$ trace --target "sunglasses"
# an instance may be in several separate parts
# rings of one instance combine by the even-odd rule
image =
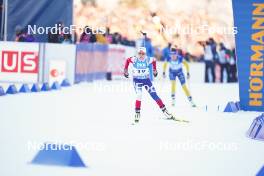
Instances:
[[[141,55],[145,55],[145,53],[144,52],[140,52],[137,54]]]

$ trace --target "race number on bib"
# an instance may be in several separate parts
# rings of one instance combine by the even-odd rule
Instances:
[[[136,76],[144,76],[149,75],[149,70],[147,69],[134,69],[133,71],[133,75]]]

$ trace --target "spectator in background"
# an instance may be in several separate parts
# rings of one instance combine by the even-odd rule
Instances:
[[[228,61],[230,62],[228,62],[229,64],[229,71],[230,71],[229,75],[230,79],[229,82],[237,82],[238,78],[237,80],[237,73],[236,58],[237,60],[236,55],[235,48],[231,50],[226,51],[229,53],[230,53],[230,57]]]
[[[168,43],[167,47],[165,47],[162,51],[162,61],[164,61],[168,60],[169,57],[170,59],[170,55],[171,43]]]
[[[185,55],[185,57],[184,57],[187,62],[190,62],[191,58],[191,54],[188,52],[186,52]]]
[[[120,34],[116,32],[113,34],[112,43],[113,44],[121,44],[121,40],[122,38]]]
[[[209,78],[211,75],[212,79],[212,82],[215,82],[215,65],[214,58],[212,50],[212,46],[210,42],[211,41],[207,41],[205,42],[199,42],[200,45],[203,46],[204,50],[204,54],[205,68],[205,82],[207,83],[209,82]],[[210,73],[210,75],[208,74]],[[210,72],[209,71],[210,69]]]
[[[15,41],[20,42],[34,42],[35,40],[34,36],[30,34],[28,34],[27,29],[22,29],[18,28],[17,30],[16,28],[16,36]]]
[[[96,37],[96,41],[101,44],[107,44],[108,43],[106,38],[105,35],[106,34],[97,34],[95,35]]]
[[[108,27],[106,28],[106,32],[105,36],[108,43],[112,43],[113,41],[113,37],[111,33],[110,32],[110,28]]]
[[[224,70],[226,73],[227,77],[227,81],[228,83],[230,79],[229,77],[230,73],[229,75],[228,62],[228,60],[230,56],[229,54],[231,53],[227,53],[227,49],[224,45],[223,43],[220,43],[219,57],[220,73],[220,82],[222,83],[224,79]]]
[[[93,33],[92,29],[88,26],[85,26],[83,30],[83,32],[80,37],[80,43],[95,43],[96,41],[96,37]]]
[[[177,50],[177,54],[182,57],[185,58],[184,55],[183,50],[179,48]]]
[[[128,37],[122,37],[121,35],[121,44],[126,46],[130,46],[130,41],[126,38]]]
[[[50,30],[48,36],[48,42],[51,43],[62,43],[64,40],[64,34],[62,32],[63,27],[64,29],[64,24],[62,22],[58,22],[57,25],[57,29],[53,34]]]
[[[145,43],[143,40],[142,46],[144,46],[144,44],[147,51],[147,56],[149,57],[153,57],[154,55],[154,49],[151,42],[151,39],[146,36],[145,41]]]
[[[71,34],[71,39],[73,44],[76,44],[77,40],[77,33],[75,32]]]
[[[135,47],[135,41],[128,40],[128,38],[126,37],[122,37],[121,35],[121,43],[122,45]]]
[[[120,34],[116,32],[114,34],[110,34],[109,31],[107,31],[105,36],[108,42],[112,44],[120,44],[122,45],[135,47],[136,44],[135,41],[131,40],[128,40],[127,37],[124,37]]]
[[[216,61],[218,60],[217,45],[217,44],[213,38],[209,38],[209,41],[211,48],[213,56],[213,60]]]
[[[70,34],[64,34],[64,41],[63,39],[62,43],[67,44],[72,44],[73,42],[71,38],[72,38],[72,35]]]

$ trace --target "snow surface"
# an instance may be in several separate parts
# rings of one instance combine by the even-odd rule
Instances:
[[[145,176],[149,175],[156,176],[183,176],[187,175],[206,176],[231,176],[235,175],[244,176],[254,176],[264,164],[264,142],[250,139],[245,135],[252,122],[260,113],[254,112],[222,113],[227,101],[238,101],[238,84],[203,84],[199,83],[191,84],[191,91],[198,108],[191,108],[178,83],[177,86],[176,107],[170,107],[170,85],[169,81],[156,80],[155,85],[158,93],[167,105],[168,109],[179,117],[191,120],[190,124],[178,123],[161,119],[163,115],[155,103],[145,91],[143,95],[142,112],[142,117],[139,124],[135,126],[131,125],[134,114],[134,100],[135,96],[131,81],[100,81],[92,83],[83,83],[57,91],[11,95],[0,97],[0,137],[1,141],[0,156],[0,175],[5,176],[69,176],[104,176],[108,175],[119,176]],[[28,144],[46,142],[87,144],[87,147],[76,147],[87,168],[80,168],[34,165],[30,163],[38,151],[30,148]]]

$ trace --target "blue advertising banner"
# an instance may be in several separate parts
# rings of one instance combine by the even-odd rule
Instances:
[[[247,1],[233,0],[233,4],[234,24],[238,32],[235,37],[236,43],[236,50],[238,69],[239,89],[240,101],[240,105],[242,110],[253,111],[264,111],[264,89],[263,84],[264,80],[263,71],[264,37],[264,0],[253,0]]]
[[[94,44],[80,43],[76,45],[76,58],[75,77],[75,81],[76,83],[84,81],[90,81],[104,79],[106,78],[107,67],[107,63],[108,45],[100,44]]]
[[[45,30],[49,27],[53,27],[56,23],[61,22],[66,26],[72,25],[73,13],[73,0],[14,0],[8,0],[7,21],[7,41],[14,41],[16,34],[17,30],[20,29],[28,31],[28,25],[32,25],[32,29],[36,29],[38,34],[33,36],[36,38],[35,42],[47,42],[48,37]]]
[[[4,27],[3,21],[4,23],[3,18],[3,7],[4,9],[3,4],[3,0],[0,0],[0,40],[3,40],[3,35],[2,37],[3,31],[3,25]]]

